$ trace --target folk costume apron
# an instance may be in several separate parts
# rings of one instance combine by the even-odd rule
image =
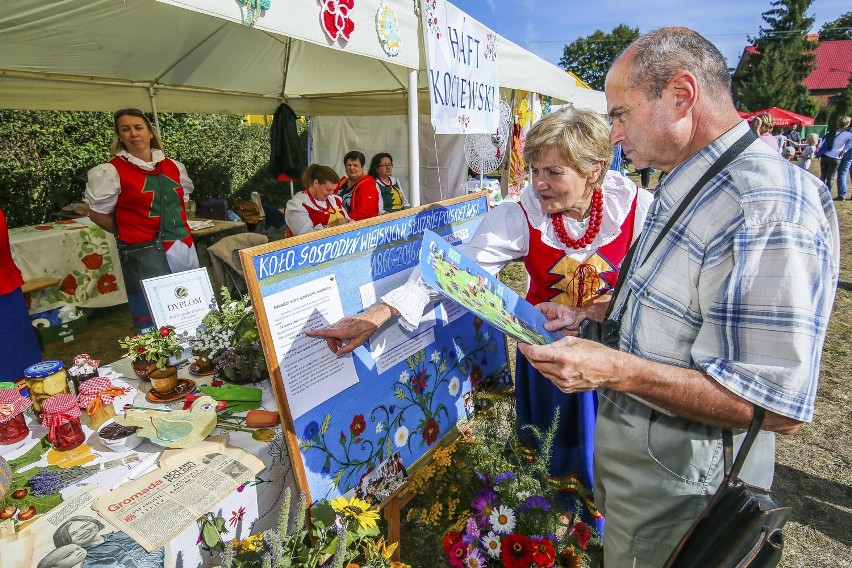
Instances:
[[[114,212],[118,242],[134,245],[155,239],[162,226],[164,250],[168,251],[178,240],[188,247],[194,246],[185,214],[183,189],[180,184],[180,174],[176,165],[169,159],[162,159],[153,170],[146,170],[118,156],[109,161],[118,171],[121,188]],[[143,292],[128,292],[128,301],[134,328],[139,331],[152,327],[153,323]],[[198,267],[197,257],[193,266],[180,267],[183,269]]]
[[[603,535],[603,518],[595,506],[592,493],[593,483],[593,445],[597,407],[597,397],[594,391],[570,394],[563,393],[541,374],[518,352],[516,367],[515,391],[520,439],[525,448],[534,455],[537,440],[522,428],[530,423],[543,433],[550,428],[557,408],[560,414],[550,465],[550,473],[556,484],[560,498],[556,506],[577,513],[585,523],[597,529],[599,535]],[[612,241],[602,246],[580,263],[566,252],[543,243],[541,232],[531,225],[526,211],[529,233],[529,250],[523,261],[531,280],[526,299],[534,305],[548,301],[574,306],[589,306],[595,298],[610,291],[617,281],[618,269],[632,242],[637,199],[634,198],[630,211],[622,223],[620,234]],[[584,505],[578,510],[574,503],[577,499]]]

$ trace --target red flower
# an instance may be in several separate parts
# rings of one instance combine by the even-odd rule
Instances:
[[[420,374],[420,375],[412,379],[412,384],[414,388],[414,392],[417,394],[421,394],[425,390],[427,386],[427,381],[428,375],[424,369]]]
[[[236,511],[232,511],[232,515],[228,523],[232,526],[236,526],[243,518],[246,512],[246,508],[242,506]]]
[[[166,326],[162,326],[159,330],[161,337],[168,337],[172,332],[173,331]]]
[[[480,331],[479,330],[483,323],[484,323],[482,319],[477,316],[476,316],[473,321],[473,325],[476,331]]]
[[[81,259],[86,268],[90,270],[96,270],[102,266],[103,258],[101,254],[95,253],[91,253]]]
[[[358,437],[365,431],[366,427],[365,419],[363,415],[359,413],[359,415],[354,416],[350,425],[350,431],[353,437]]]
[[[48,225],[39,225],[34,227],[35,230],[43,231],[52,230],[53,228],[52,226]]]
[[[531,565],[533,553],[530,543],[525,536],[518,534],[511,534],[504,538],[501,543],[501,548],[500,557],[506,568],[527,568]]]
[[[422,437],[430,447],[437,439],[440,429],[440,428],[434,417],[430,417],[425,426],[422,433]]]
[[[455,532],[450,532],[444,537],[443,542],[443,548],[446,554],[449,556],[453,545],[454,545],[462,540],[462,536],[460,532],[453,531]]]
[[[137,347],[137,353],[141,353],[140,354],[145,352],[145,348],[141,347]]]
[[[471,383],[472,387],[476,388],[483,378],[483,373],[480,367],[475,365],[473,367],[469,376]]]
[[[64,224],[62,225],[69,224],[75,224],[77,221],[74,219],[65,219],[61,220],[58,220],[54,223],[59,224]]]
[[[448,555],[451,567],[456,568],[463,568],[465,565],[464,561],[468,555],[468,546],[466,542],[461,541],[456,543],[452,546]]]
[[[355,25],[349,14],[354,7],[354,0],[324,0],[321,15],[321,24],[324,31],[329,38],[333,41],[337,40],[340,35],[344,40],[349,40],[354,29]]]
[[[105,294],[117,291],[117,280],[115,276],[111,274],[104,274],[98,279],[97,286],[99,293]]]
[[[60,291],[65,294],[69,296],[74,296],[77,290],[78,284],[73,274],[68,274],[62,281],[60,287]]]
[[[591,538],[591,532],[588,526],[582,522],[578,522],[569,530],[569,536],[576,536],[580,547],[584,550],[586,549]]]
[[[532,557],[537,566],[543,568],[551,568],[555,563],[555,553],[552,541],[546,538],[531,538],[530,542],[532,550]]]

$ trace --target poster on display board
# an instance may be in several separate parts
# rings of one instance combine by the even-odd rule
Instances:
[[[497,34],[445,0],[422,0],[421,7],[424,36],[426,40],[426,57],[432,121],[436,134],[493,133],[497,131],[499,119],[499,93],[497,47]]]
[[[323,340],[307,337],[303,331],[326,326],[373,305],[384,293],[403,284],[418,261],[423,233],[428,228],[455,245],[469,240],[488,210],[487,197],[482,192],[242,250],[240,254],[297,481],[311,501],[351,494],[368,473],[391,460],[411,473],[470,412],[471,389],[503,380],[509,373],[504,335],[448,299],[429,305],[419,329],[407,333],[394,320],[381,327],[364,346],[338,358]]]

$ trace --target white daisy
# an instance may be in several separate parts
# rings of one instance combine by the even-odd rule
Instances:
[[[375,431],[377,432],[375,433],[379,433],[383,432],[384,428],[384,423],[381,421],[379,421],[376,425]]]
[[[456,377],[452,377],[449,382],[448,388],[450,396],[457,396],[459,392],[460,386],[460,380]]]
[[[401,447],[405,446],[408,440],[409,436],[409,432],[408,428],[404,426],[400,426],[397,430],[394,435],[394,440],[397,447]],[[514,517],[513,519],[513,527],[514,525]]]
[[[513,531],[516,523],[515,513],[512,509],[504,505],[499,505],[492,510],[489,520],[495,532],[502,534],[508,534]]]
[[[499,558],[501,542],[500,537],[492,531],[489,531],[489,533],[481,538],[481,543],[483,547],[491,558]]]
[[[515,494],[519,500],[523,502],[524,501],[532,495],[529,491],[519,491]]]
[[[401,383],[407,383],[410,377],[410,376],[407,370],[403,370],[400,374],[399,381]]]
[[[440,361],[441,357],[441,356],[440,352],[436,350],[432,353],[431,357],[431,361],[434,363],[438,363]]]

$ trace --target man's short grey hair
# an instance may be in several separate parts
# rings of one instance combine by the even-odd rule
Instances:
[[[713,44],[696,32],[688,28],[672,26],[656,29],[640,37],[628,49],[633,58],[630,68],[630,83],[640,89],[651,99],[659,99],[670,79],[679,71],[688,71],[696,77],[700,86],[707,90],[711,97],[731,97],[730,88],[730,78],[725,58]]]

